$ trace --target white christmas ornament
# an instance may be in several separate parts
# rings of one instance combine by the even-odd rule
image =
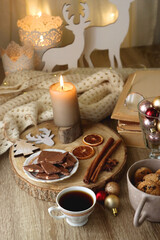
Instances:
[[[80,15],[80,19],[79,24],[74,24],[73,19],[74,21],[74,15],[72,15],[69,20],[68,17],[68,8],[69,4],[64,4],[62,11],[63,12],[63,16],[66,21],[68,24],[66,27],[67,29],[72,31],[75,37],[73,43],[64,47],[56,48],[51,48],[46,51],[43,55],[42,60],[42,62],[45,62],[45,67],[44,65],[43,71],[52,71],[53,68],[57,65],[68,65],[68,68],[74,68],[78,67],[78,60],[80,57],[83,51],[85,42],[84,41],[84,30],[90,23],[90,21],[86,21],[88,18],[89,12],[88,5],[85,3],[80,3],[84,8],[84,16]]]
[[[129,25],[129,11],[130,3],[135,0],[110,0],[111,3],[115,4],[118,10],[118,18],[114,23],[104,26],[97,27],[97,26],[90,27],[86,29],[85,30],[84,35],[85,33],[85,46],[83,54],[85,57],[90,67],[94,67],[90,58],[91,54],[94,50],[103,50],[108,49],[110,62],[111,67],[115,67],[114,61],[114,57],[116,58],[118,67],[122,67],[122,65],[120,57],[120,47],[128,31]]]
[[[54,141],[52,139],[54,136],[54,134],[50,135],[51,131],[52,130],[48,130],[47,128],[42,128],[38,130],[42,132],[44,133],[42,133],[38,135],[38,134],[35,136],[31,136],[31,134],[30,133],[26,135],[26,139],[31,142],[34,142],[35,144],[39,144],[43,143],[49,146],[53,146],[54,145]]]

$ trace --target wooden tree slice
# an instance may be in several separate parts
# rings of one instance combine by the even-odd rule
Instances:
[[[81,136],[73,142],[68,144],[63,144],[59,142],[58,135],[58,128],[54,125],[52,121],[48,122],[41,123],[38,127],[40,128],[44,127],[48,129],[51,129],[53,134],[55,134],[54,140],[55,146],[49,148],[55,149],[62,149],[71,152],[76,147],[83,144],[82,140],[85,135],[95,133],[93,134],[98,134],[104,137],[104,141],[101,145],[94,147],[95,154],[92,158],[84,160],[79,160],[79,167],[77,171],[74,175],[67,179],[59,182],[52,183],[48,183],[36,182],[28,178],[28,176],[24,173],[23,168],[23,164],[26,159],[24,156],[18,157],[14,157],[13,147],[10,148],[10,161],[13,168],[15,174],[15,178],[18,185],[32,196],[42,200],[55,202],[55,198],[58,193],[63,189],[67,187],[74,186],[84,186],[94,190],[95,191],[105,186],[106,182],[112,180],[118,179],[121,174],[126,161],[126,148],[123,142],[118,148],[114,154],[113,152],[112,158],[117,159],[119,162],[117,166],[110,172],[101,172],[96,183],[88,184],[84,184],[83,180],[86,170],[95,157],[101,150],[109,137],[113,137],[116,140],[120,138],[118,134],[106,126],[100,123],[94,124],[88,123],[82,124],[83,130],[83,135]],[[24,132],[21,136],[22,139],[25,139],[25,136],[29,133],[36,136],[36,131],[35,127],[31,127]],[[48,149],[49,147],[44,144],[40,144],[35,146],[37,146],[41,149]]]

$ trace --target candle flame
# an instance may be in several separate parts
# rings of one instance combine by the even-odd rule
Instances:
[[[40,42],[43,42],[44,40],[43,36],[41,34],[40,38]]]
[[[62,75],[60,77],[60,86],[63,91],[64,85],[64,83]]]

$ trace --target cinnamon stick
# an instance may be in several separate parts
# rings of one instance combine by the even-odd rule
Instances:
[[[121,139],[118,139],[114,144],[109,150],[99,163],[97,167],[92,175],[90,181],[91,179],[91,182],[95,183],[101,170],[102,170],[106,162],[106,161],[117,148],[120,144],[122,141]]]
[[[101,159],[112,144],[113,144],[114,140],[112,137],[110,137],[107,142],[102,149],[95,159],[93,160],[91,164],[87,170],[83,180],[85,183],[89,183],[90,181],[90,179],[92,175],[95,170]]]

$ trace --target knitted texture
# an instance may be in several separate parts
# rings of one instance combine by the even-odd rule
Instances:
[[[54,83],[58,82],[61,74],[62,74],[65,82],[71,82],[76,86],[80,110],[81,118],[92,121],[97,122],[102,120],[111,114],[117,101],[119,95],[123,88],[124,82],[129,74],[134,71],[131,69],[124,69],[118,70],[102,69],[79,68],[77,69],[73,69],[63,72],[49,73],[38,71],[28,71],[26,70],[13,73],[7,76],[0,87],[0,154],[4,153],[12,145],[14,140],[18,139],[21,133],[29,126],[37,124],[54,118],[52,108],[51,100],[49,92],[49,87]]]

